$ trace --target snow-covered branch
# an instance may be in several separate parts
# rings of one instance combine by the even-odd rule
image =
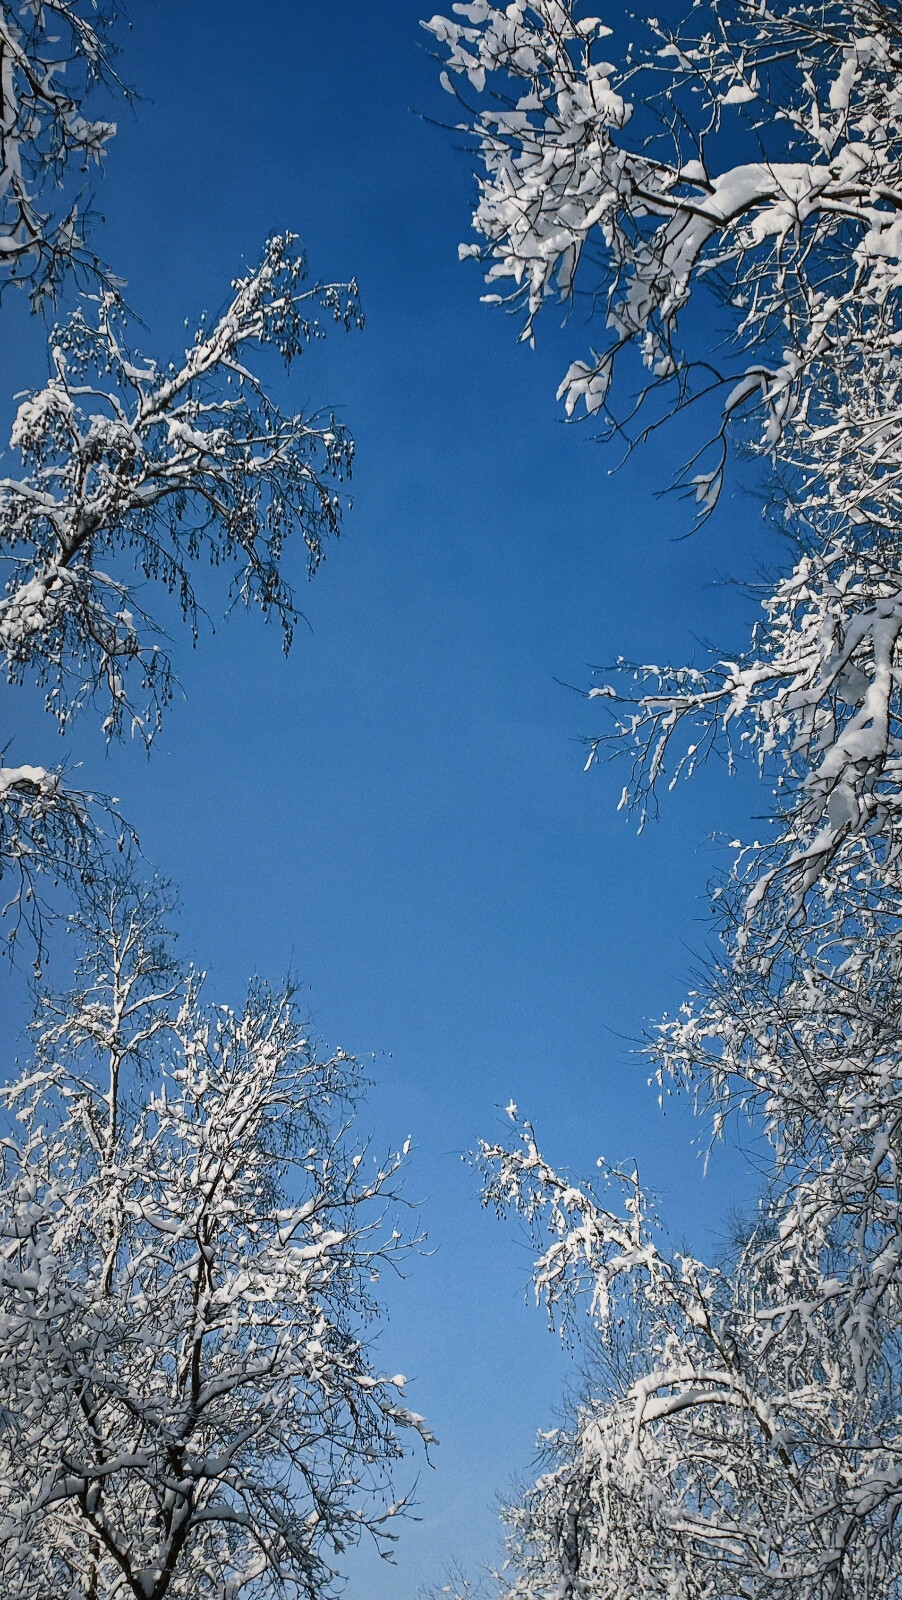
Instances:
[[[163,631],[136,596],[148,581],[175,594],[183,617],[196,635],[200,607],[192,571],[201,558],[230,569],[230,594],[279,618],[287,648],[297,612],[282,556],[286,540],[298,533],[306,545],[308,571],[313,572],[325,553],[325,540],[339,531],[341,504],[335,483],[348,475],[353,452],[351,439],[333,417],[282,416],[245,365],[251,348],[272,346],[290,364],[321,331],[317,311],[347,326],[361,321],[354,284],[303,287],[306,265],[288,237],[271,239],[259,267],[235,283],[229,307],[209,328],[202,325],[181,363],[164,369],[132,355],[125,343],[122,309],[111,295],[79,311],[51,336],[52,379],[20,405],[10,444],[22,455],[25,476],[0,480],[0,554],[7,568],[6,596],[0,603],[0,640],[14,678],[30,673],[52,684],[47,703],[63,726],[86,699],[106,699],[105,732],[118,733],[127,714],[132,728],[151,740],[170,689],[170,662],[159,642]],[[133,676],[147,700],[135,708],[128,692]]]
[[[287,650],[297,615],[286,547],[293,536],[303,541],[308,575],[324,557],[327,540],[339,532],[342,509],[340,486],[351,470],[353,440],[334,416],[282,415],[249,366],[255,351],[272,348],[289,364],[326,330],[321,323],[362,324],[355,284],[307,286],[305,260],[288,236],[270,239],[259,267],[235,282],[227,309],[210,324],[203,323],[180,361],[163,367],[134,355],[126,344],[125,312],[112,293],[88,300],[50,337],[51,378],[44,389],[21,401],[10,441],[22,460],[22,474],[0,478],[0,560],[6,584],[0,603],[0,647],[11,682],[33,679],[45,686],[47,707],[63,731],[86,702],[98,707],[107,738],[130,730],[150,746],[172,690],[172,664],[163,642],[179,614],[195,640],[207,596],[197,593],[195,573],[200,562],[227,570],[226,601],[251,603],[279,621]],[[100,838],[85,806],[69,793],[59,774],[23,768],[21,781],[0,786],[0,866],[26,873],[28,895],[41,871],[64,866],[53,858],[54,838],[66,829],[86,846]],[[24,828],[41,812],[44,851]],[[164,615],[150,610],[154,589]]]
[[[899,849],[899,491],[902,433],[898,344],[902,298],[902,32],[897,8],[878,0],[829,0],[828,5],[708,0],[676,34],[653,22],[648,39],[614,61],[602,59],[611,29],[570,0],[541,0],[499,8],[478,0],[426,24],[446,53],[446,86],[481,103],[465,124],[478,143],[481,172],[474,226],[483,243],[461,249],[482,259],[505,304],[524,305],[528,338],[547,298],[584,296],[601,331],[598,350],[573,362],[559,391],[570,415],[579,405],[620,433],[615,375],[632,349],[647,373],[635,422],[639,439],[695,396],[720,394],[723,414],[707,461],[703,435],[683,478],[703,516],[714,510],[724,482],[727,442],[738,431],[778,472],[781,519],[800,550],[798,561],[767,591],[751,648],[708,672],[646,669],[647,690],[632,694],[618,682],[601,692],[636,702],[615,729],[637,758],[630,798],[641,805],[659,780],[690,772],[720,733],[751,741],[776,766],[783,824],[768,885],[784,889],[784,922],[799,916],[807,894],[854,838],[878,839],[886,861]],[[724,328],[721,354],[700,347],[685,313],[706,287]]]
[[[824,1196],[798,1194],[818,1223],[766,1206],[727,1270],[713,1271],[682,1253],[665,1253],[634,1175],[606,1173],[623,1191],[623,1211],[612,1210],[587,1186],[559,1176],[539,1155],[530,1126],[523,1124],[515,1147],[481,1146],[487,1201],[525,1217],[541,1245],[534,1273],[536,1292],[573,1319],[577,1297],[584,1296],[600,1351],[608,1352],[606,1388],[587,1395],[568,1426],[543,1436],[548,1468],[507,1512],[511,1576],[503,1586],[507,1596],[594,1594],[609,1600],[661,1597],[821,1597],[892,1593],[897,1569],[893,1527],[902,1480],[902,1421],[895,1398],[898,1358],[892,1334],[898,1319],[890,1304],[899,1280],[890,1219],[884,1218],[885,1249],[876,1248],[870,1327],[848,1325],[867,1298],[856,1269],[842,1282],[843,1240],[868,1236],[868,1221],[817,1209]]]
[[[875,322],[900,280],[902,161],[897,142],[902,114],[898,91],[902,38],[895,9],[877,0],[832,0],[824,7],[710,0],[677,36],[651,22],[649,42],[614,62],[601,58],[611,29],[572,0],[524,0],[502,9],[480,0],[452,7],[461,22],[437,16],[425,25],[447,52],[443,81],[453,93],[464,79],[475,94],[496,99],[462,125],[477,138],[483,171],[473,224],[486,243],[460,249],[485,260],[489,284],[513,284],[505,303],[525,304],[527,338],[549,295],[601,294],[607,339],[603,353],[573,365],[561,389],[571,411],[579,400],[593,413],[604,407],[616,354],[635,342],[649,373],[674,379],[691,364],[674,342],[679,319],[700,279],[716,269],[723,280],[739,350],[752,352],[752,367],[735,371],[724,409],[731,411],[757,397],[765,414],[766,442],[772,449],[804,398],[808,368],[828,346],[848,304],[867,309]],[[721,133],[740,137],[752,128],[760,159],[723,164]],[[642,95],[661,109],[658,134],[635,100]]]
[[[78,190],[73,187],[72,175],[99,161],[116,130],[113,122],[86,118],[83,103],[96,82],[111,79],[105,34],[110,12],[106,4],[86,3],[82,0],[4,0],[0,7],[0,282],[27,282],[34,302],[55,294],[65,273],[82,265],[98,266],[85,251]],[[64,210],[48,209],[53,191],[63,190]]]

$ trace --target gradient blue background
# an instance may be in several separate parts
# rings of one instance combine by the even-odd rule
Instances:
[[[325,6],[277,0],[133,0],[119,67],[142,99],[124,112],[95,196],[106,219],[94,237],[147,326],[135,342],[166,359],[182,347],[185,319],[223,303],[229,281],[275,228],[300,233],[316,276],[359,279],[368,322],[363,334],[334,334],[275,386],[285,405],[336,404],[357,438],[358,459],[345,535],[302,598],[307,619],[288,662],[258,618],[232,614],[194,653],[182,638],[175,656],[183,690],[149,764],[136,748],[105,748],[86,720],[68,747],[86,781],[118,794],[149,858],[182,887],[182,947],[211,973],[210,993],[236,999],[252,971],[301,976],[313,1025],[327,1043],[374,1054],[374,1088],[362,1119],[380,1147],[414,1138],[408,1188],[433,1253],[411,1261],[406,1282],[389,1284],[380,1360],[414,1378],[408,1397],[441,1439],[431,1468],[419,1462],[419,1522],[402,1528],[395,1571],[363,1552],[350,1561],[351,1593],[380,1599],[439,1582],[455,1560],[474,1573],[498,1552],[493,1500],[529,1469],[537,1427],[549,1425],[578,1364],[523,1301],[531,1260],[519,1235],[479,1209],[477,1184],[460,1153],[501,1129],[510,1097],[534,1119],[550,1159],[590,1174],[597,1154],[636,1159],[677,1239],[716,1252],[753,1180],[735,1149],[722,1152],[705,1178],[685,1106],[661,1114],[632,1045],[655,1017],[678,1003],[709,935],[704,885],[724,859],[708,835],[743,831],[760,801],[753,772],[729,783],[716,765],[672,797],[642,838],[615,810],[625,770],[584,772],[579,736],[601,727],[594,707],[558,683],[588,684],[588,663],[696,655],[698,635],[735,649],[751,604],[717,577],[754,577],[763,540],[757,503],[737,493],[689,540],[690,512],[664,490],[686,444],[683,425],[619,472],[585,427],[563,427],[553,393],[565,368],[594,338],[577,313],[563,332],[549,311],[535,353],[515,343],[516,323],[479,304],[479,268],[456,261],[473,187],[461,142],[424,119],[451,119],[414,0]],[[17,299],[3,309],[2,395],[42,382],[45,335]],[[13,759],[55,763],[63,752],[34,694],[6,691]]]

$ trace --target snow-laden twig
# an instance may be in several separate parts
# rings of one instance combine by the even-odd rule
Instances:
[[[0,479],[0,557],[7,568],[6,595],[0,602],[0,642],[13,676],[35,673],[52,684],[47,705],[64,725],[86,699],[105,699],[104,731],[118,733],[124,722],[150,740],[170,690],[170,662],[159,641],[164,633],[137,592],[154,583],[173,594],[195,636],[200,609],[192,572],[201,559],[227,568],[230,594],[280,618],[287,647],[297,612],[282,553],[293,533],[303,540],[311,573],[323,558],[327,538],[339,532],[341,505],[337,485],[349,473],[354,447],[334,417],[282,416],[246,366],[252,348],[272,346],[290,364],[322,330],[316,313],[347,326],[361,320],[354,284],[303,287],[307,266],[289,238],[272,238],[259,267],[234,283],[230,304],[210,327],[202,326],[180,363],[162,369],[128,350],[120,305],[110,294],[80,310],[51,336],[52,377],[46,387],[21,402],[10,443],[21,454],[25,475]],[[128,690],[133,677],[146,699],[134,706]]]
[[[101,159],[116,130],[114,122],[86,117],[84,102],[98,81],[115,82],[109,63],[107,36],[111,7],[86,0],[4,0],[0,7],[0,285],[18,281],[28,285],[34,305],[54,296],[67,273],[81,269],[93,280],[104,273],[86,247],[80,175]],[[54,191],[63,193],[62,207],[55,203]]]

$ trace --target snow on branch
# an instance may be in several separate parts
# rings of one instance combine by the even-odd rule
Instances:
[[[771,1154],[767,1212],[773,1232],[757,1242],[759,1271],[770,1262],[774,1296],[765,1320],[775,1329],[827,1308],[847,1343],[854,1386],[860,1394],[879,1382],[889,1333],[902,1320],[902,1193],[897,1155],[902,1137],[902,1014],[899,1003],[902,943],[897,906],[863,906],[846,895],[856,914],[840,925],[835,906],[812,903],[806,937],[784,952],[779,969],[765,976],[753,968],[723,966],[703,992],[692,993],[677,1015],[660,1023],[648,1048],[662,1089],[674,1082],[693,1093],[719,1137],[729,1116],[745,1116],[767,1141]],[[780,1284],[796,1284],[781,1301],[775,1291]]]
[[[112,830],[116,855],[134,842],[134,836],[119,814],[114,800],[106,796],[86,793],[73,787],[64,773],[30,765],[0,766],[0,876],[4,883],[0,899],[0,916],[5,920],[7,951],[12,958],[21,944],[31,945],[36,972],[39,977],[48,927],[59,916],[59,907],[49,893],[51,886],[91,902],[98,882],[110,864],[110,840],[106,835]]]
[[[80,266],[99,266],[86,252],[77,191],[73,192],[72,175],[100,161],[116,129],[114,123],[85,117],[84,100],[99,81],[112,81],[106,36],[111,13],[107,5],[77,0],[4,0],[0,7],[0,283],[18,281],[28,284],[34,304],[54,295],[67,271]],[[47,209],[53,190],[63,190],[65,210]]]
[[[209,328],[202,325],[181,363],[164,368],[133,356],[126,343],[122,308],[110,294],[78,311],[51,335],[52,379],[20,405],[10,440],[26,468],[24,477],[0,479],[0,557],[7,571],[6,595],[0,602],[0,643],[14,679],[30,673],[51,684],[47,704],[63,726],[86,699],[106,699],[105,732],[120,733],[124,722],[150,742],[171,689],[170,660],[159,642],[164,632],[137,596],[148,582],[173,594],[195,637],[201,608],[192,573],[201,558],[229,569],[230,595],[280,619],[287,649],[297,612],[282,556],[287,539],[298,533],[306,546],[308,571],[313,573],[341,522],[340,482],[350,471],[353,443],[334,417],[283,416],[246,365],[251,348],[272,347],[290,364],[322,330],[316,312],[347,326],[361,321],[355,284],[302,287],[307,267],[289,237],[274,237],[259,267],[234,283],[231,303]],[[146,699],[140,708],[129,698],[132,679]]]
[[[620,683],[593,693],[632,702],[614,733],[637,757],[627,799],[642,808],[660,780],[690,773],[722,732],[751,744],[774,771],[781,797],[781,829],[766,890],[780,886],[784,924],[801,915],[809,889],[866,838],[889,861],[899,850],[899,491],[902,433],[899,344],[902,271],[902,31],[898,9],[879,0],[830,0],[825,6],[752,0],[696,6],[679,34],[652,23],[647,44],[607,61],[609,28],[568,0],[539,0],[534,4],[460,6],[426,25],[447,54],[447,86],[481,100],[465,125],[477,139],[482,176],[474,226],[483,243],[463,250],[484,260],[490,284],[510,284],[504,302],[525,309],[528,338],[549,295],[585,296],[603,336],[594,351],[572,363],[559,392],[570,415],[580,402],[619,434],[629,423],[614,411],[616,371],[631,348],[647,370],[632,432],[639,440],[695,397],[720,395],[722,418],[708,457],[703,439],[682,476],[703,517],[715,508],[723,487],[729,437],[738,430],[776,469],[781,519],[801,550],[796,565],[767,591],[751,649],[709,671],[640,669],[647,688],[633,694]],[[709,284],[715,284],[725,338],[718,358],[687,329],[687,305]]]
[[[46,688],[46,704],[62,731],[85,703],[98,707],[107,738],[131,731],[150,747],[173,689],[172,665],[164,641],[172,624],[170,595],[195,640],[205,605],[194,576],[201,562],[226,570],[229,598],[278,619],[287,650],[297,615],[286,547],[293,536],[304,544],[307,574],[314,573],[342,519],[341,485],[350,473],[354,443],[334,416],[283,415],[250,369],[253,353],[272,348],[289,364],[331,324],[362,324],[355,284],[305,285],[306,263],[289,235],[270,239],[259,266],[235,282],[226,311],[200,328],[180,362],[163,367],[133,354],[126,341],[126,313],[114,293],[88,299],[49,339],[52,376],[44,389],[22,400],[12,429],[11,446],[21,457],[22,475],[0,478],[0,555],[5,591],[0,599],[0,645],[10,682],[34,679]],[[16,909],[30,905],[40,871],[65,875],[90,846],[100,845],[103,826],[54,772],[22,777],[0,787],[0,868],[27,876]],[[163,616],[150,609],[154,589],[160,597]]]
[[[729,378],[728,412],[759,394],[770,449],[804,401],[807,371],[846,305],[868,306],[877,314],[900,281],[902,158],[897,145],[902,109],[898,86],[902,39],[896,9],[872,0],[833,0],[825,7],[710,1],[677,37],[651,21],[649,42],[617,63],[603,58],[612,30],[569,0],[524,1],[501,9],[487,3],[453,8],[461,23],[438,15],[424,25],[447,52],[443,82],[454,93],[460,83],[496,103],[471,112],[464,126],[477,140],[482,170],[473,226],[485,243],[460,249],[486,261],[488,284],[513,284],[503,301],[526,308],[525,338],[533,338],[536,317],[549,296],[595,295],[609,339],[603,354],[574,364],[561,389],[571,410],[580,397],[591,412],[604,405],[614,356],[631,343],[654,378],[676,378],[692,364],[675,343],[678,322],[699,280],[716,269],[733,317],[737,348],[754,352],[752,367]],[[720,133],[737,121],[753,128],[760,158],[722,165]],[[654,102],[659,132],[634,103],[639,96]]]
[[[580,1401],[569,1424],[541,1436],[548,1464],[533,1486],[507,1508],[508,1560],[502,1591],[506,1596],[595,1594],[606,1600],[733,1595],[803,1597],[889,1591],[895,1558],[893,1527],[902,1480],[902,1423],[893,1395],[894,1382],[871,1346],[867,1382],[853,1360],[870,1342],[848,1338],[851,1302],[862,1307],[861,1281],[843,1284],[827,1274],[837,1263],[836,1238],[826,1217],[821,1228],[792,1227],[766,1204],[726,1270],[714,1271],[683,1254],[664,1255],[646,1218],[647,1207],[634,1174],[604,1173],[624,1194],[621,1214],[600,1202],[590,1187],[559,1176],[540,1156],[530,1125],[523,1123],[514,1147],[481,1145],[486,1201],[525,1218],[541,1246],[533,1274],[537,1294],[572,1318],[576,1296],[586,1295],[595,1324],[595,1362],[607,1372],[607,1382]],[[870,1299],[883,1353],[894,1313],[877,1292]],[[874,1258],[884,1293],[898,1294],[898,1262],[889,1289],[886,1252]],[[817,1196],[801,1196],[814,1211]]]
[[[550,1234],[552,1242],[537,1260],[534,1273],[536,1297],[547,1302],[549,1313],[560,1318],[562,1331],[568,1327],[575,1305],[588,1289],[590,1296],[590,1313],[604,1323],[611,1317],[611,1297],[625,1277],[638,1276],[647,1280],[651,1294],[681,1300],[682,1292],[669,1264],[654,1245],[647,1200],[639,1185],[638,1176],[604,1168],[605,1183],[624,1191],[624,1218],[600,1205],[592,1189],[562,1179],[540,1156],[531,1124],[518,1121],[514,1108],[510,1108],[518,1139],[513,1149],[480,1141],[477,1161],[484,1178],[483,1201],[503,1214],[512,1209],[540,1236]],[[689,1268],[689,1280],[698,1266],[693,1262]],[[693,1285],[690,1298],[699,1292]]]
[[[876,466],[865,489],[865,449],[854,450],[855,498],[882,501],[881,520],[850,512],[829,489],[849,469],[843,434],[869,431],[854,413],[855,394],[850,392],[843,419],[820,438],[807,440],[807,456],[797,464],[805,489],[787,509],[805,517],[809,544],[789,573],[776,579],[762,602],[763,619],[754,628],[752,648],[743,659],[717,661],[709,668],[620,668],[609,684],[588,691],[614,715],[612,732],[589,742],[589,766],[606,750],[632,752],[632,771],[622,802],[645,816],[658,790],[691,775],[714,747],[728,748],[731,764],[742,750],[756,757],[763,775],[777,784],[776,833],[769,839],[769,860],[762,866],[756,854],[742,858],[737,876],[747,884],[742,941],[754,925],[764,900],[778,895],[783,928],[802,916],[808,895],[821,880],[838,883],[879,862],[884,873],[894,873],[902,838],[902,767],[899,753],[902,724],[902,568],[894,485],[883,486]],[[882,470],[893,479],[902,439],[891,439],[892,413],[885,413],[880,435]]]

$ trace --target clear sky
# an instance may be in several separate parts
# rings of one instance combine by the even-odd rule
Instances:
[[[142,98],[124,112],[96,196],[105,219],[95,238],[146,326],[139,344],[166,359],[180,348],[186,318],[219,308],[231,278],[277,228],[300,233],[316,276],[358,278],[368,322],[363,333],[330,335],[278,389],[285,405],[335,404],[357,439],[358,461],[345,535],[303,597],[307,620],[286,663],[276,631],[239,614],[175,658],[183,689],[150,763],[134,749],[105,751],[87,722],[73,737],[87,780],[119,795],[149,858],[181,886],[183,949],[211,972],[210,994],[235,1000],[252,972],[299,974],[315,1029],[328,1044],[375,1054],[373,1094],[362,1118],[380,1146],[414,1139],[408,1186],[433,1253],[411,1261],[406,1283],[388,1286],[381,1359],[415,1378],[408,1395],[442,1441],[430,1469],[419,1462],[420,1522],[402,1529],[396,1571],[358,1559],[350,1592],[376,1600],[438,1582],[454,1560],[473,1572],[495,1553],[494,1498],[530,1466],[536,1429],[550,1424],[572,1365],[523,1298],[530,1263],[520,1236],[480,1211],[475,1177],[459,1159],[479,1134],[494,1135],[510,1098],[534,1119],[550,1160],[590,1174],[597,1154],[637,1160],[677,1238],[715,1251],[732,1205],[750,1194],[750,1179],[735,1152],[724,1152],[705,1179],[683,1108],[661,1113],[631,1046],[647,1023],[679,1002],[707,933],[705,884],[721,860],[708,835],[741,831],[755,806],[754,777],[728,783],[716,768],[670,800],[642,838],[614,809],[625,774],[613,768],[583,776],[578,736],[599,727],[590,704],[560,684],[587,685],[590,662],[684,659],[699,636],[734,646],[749,604],[715,579],[754,576],[761,517],[753,499],[736,494],[689,540],[690,512],[665,489],[682,440],[662,440],[619,472],[585,427],[564,427],[553,394],[567,364],[592,342],[578,315],[562,331],[548,314],[535,353],[517,345],[512,321],[479,304],[479,268],[457,263],[473,185],[462,142],[428,121],[450,117],[414,0],[323,5],[285,0],[131,0],[120,69]],[[4,303],[3,397],[44,380],[43,335],[17,300]],[[4,739],[15,732],[14,759],[53,763],[62,754],[34,699],[8,691]]]

